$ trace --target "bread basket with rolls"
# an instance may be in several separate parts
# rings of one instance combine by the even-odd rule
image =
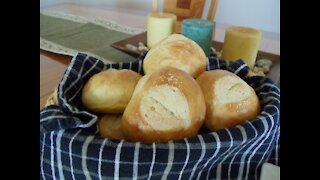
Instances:
[[[150,51],[144,54],[135,61],[128,63],[106,64],[100,60],[83,53],[78,53],[74,56],[57,88],[55,102],[47,105],[40,112],[40,174],[43,179],[57,179],[236,179],[259,179],[263,163],[268,162],[280,166],[280,90],[271,79],[263,76],[247,76],[249,68],[242,60],[231,62],[214,57],[206,57],[198,63],[192,63],[188,66],[188,58],[196,58],[203,55],[194,50],[191,44],[187,52],[178,53],[175,57],[165,56],[167,65],[173,65],[168,59],[182,58],[181,62],[177,62],[173,67],[162,67],[161,62],[155,62],[152,54],[158,57],[157,53]],[[159,51],[167,51],[166,46],[158,46]],[[168,45],[179,49],[180,43]]]

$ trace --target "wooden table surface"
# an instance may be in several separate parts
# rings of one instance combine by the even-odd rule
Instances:
[[[53,53],[41,50],[40,51],[40,109],[42,109],[46,103],[46,101],[60,81],[68,65],[72,58],[73,57],[62,55],[60,55]]]
[[[45,51],[40,49],[40,110],[44,107],[47,99],[51,94],[57,86],[61,79],[66,69],[72,58],[71,56],[61,55]],[[63,4],[61,5],[43,8],[40,10],[44,11],[49,10],[60,11],[66,13],[78,15],[83,16],[88,18],[109,17],[109,19],[124,25],[132,27],[141,28],[145,28],[146,24],[146,18],[141,15],[129,14],[125,12],[121,12],[113,10],[101,10],[101,8],[96,8],[92,6],[88,7],[85,7],[74,4]],[[260,49],[271,53],[279,55],[280,53],[280,40],[278,40],[267,36],[263,37]],[[217,29],[215,40],[223,39],[224,33],[224,28]],[[131,24],[133,21],[141,23]]]

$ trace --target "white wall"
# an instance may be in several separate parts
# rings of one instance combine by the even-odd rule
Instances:
[[[56,5],[70,2],[70,0],[40,0],[40,8],[43,7]]]
[[[248,26],[274,33],[280,34],[280,0],[219,0],[216,17],[216,22],[219,23],[229,25],[237,25]],[[130,12],[136,12],[140,14],[146,14],[151,11],[152,5],[152,0],[89,0],[40,0],[40,7],[48,6],[56,4],[66,3],[88,4],[92,5],[93,3],[97,6],[104,8],[110,7],[124,9],[129,9]]]
[[[237,25],[249,26],[271,32],[278,33],[280,34],[280,0],[220,0],[219,3],[216,16],[216,21],[219,23]]]

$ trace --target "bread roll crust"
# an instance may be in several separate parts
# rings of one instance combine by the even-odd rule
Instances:
[[[147,143],[154,142],[166,142],[170,140],[176,140],[184,138],[188,138],[196,135],[203,124],[205,115],[205,104],[203,95],[199,86],[193,78],[188,74],[178,69],[170,67],[166,67],[149,75],[145,75],[138,83],[133,96],[123,114],[122,123],[123,132],[126,139],[132,141],[139,141]]]
[[[209,130],[216,131],[225,128],[230,128],[242,123],[247,120],[255,118],[260,112],[260,105],[259,100],[254,90],[244,81],[236,75],[230,72],[223,70],[214,70],[210,71],[207,71],[201,74],[196,80],[200,86],[204,95],[206,104],[206,112],[205,125]]]
[[[107,114],[99,116],[98,121],[99,132],[100,136],[104,138],[108,138],[114,140],[119,140],[124,139],[123,133],[122,132],[121,123],[122,115]]]
[[[207,62],[205,53],[202,49],[198,44],[182,35],[178,34],[174,34],[163,40],[151,49],[147,54],[144,60],[143,69],[145,74],[149,74],[154,72],[161,68],[169,66],[177,68],[186,72],[195,78],[201,73],[205,71]]]
[[[91,77],[85,85],[82,92],[82,102],[85,107],[89,110],[93,112],[104,113],[123,113],[126,106],[131,98],[133,92],[138,81],[142,76],[134,71],[125,69],[119,70],[113,69],[109,69],[98,73]]]

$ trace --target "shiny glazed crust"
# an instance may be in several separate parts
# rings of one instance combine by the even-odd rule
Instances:
[[[146,56],[144,60],[143,69],[145,74],[149,74],[154,72],[164,67],[168,66],[177,68],[186,72],[195,78],[201,73],[205,71],[206,67],[206,56],[203,50],[198,44],[182,35],[178,34],[174,34],[163,40],[151,49]]]
[[[206,104],[206,113],[205,124],[208,129],[215,131],[225,128],[230,128],[242,123],[247,120],[255,118],[260,112],[260,105],[259,100],[254,90],[244,81],[233,73],[223,70],[213,70],[211,71],[207,71],[201,74],[196,80],[200,86],[204,95]]]
[[[200,128],[203,124],[205,115],[205,104],[203,95],[199,86],[193,78],[188,74],[176,68],[168,67],[155,72],[153,74],[144,76],[138,83],[133,96],[124,112],[122,120],[122,127],[125,138],[130,141],[139,141],[147,143],[154,142],[166,142],[170,140],[176,140],[195,136]]]
[[[85,85],[82,92],[82,103],[90,112],[107,113],[123,113],[123,112],[131,97],[137,83],[142,76],[134,71],[125,69],[119,70],[113,69],[109,69],[98,73],[91,77]]]

